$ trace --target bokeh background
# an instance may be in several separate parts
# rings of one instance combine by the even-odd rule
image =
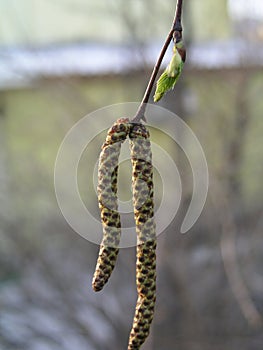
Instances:
[[[99,247],[76,234],[65,221],[57,205],[53,182],[54,165],[58,149],[65,135],[76,122],[89,113],[110,104],[140,100],[156,58],[172,22],[176,0],[1,0],[0,5],[0,280],[0,350],[102,350],[126,348],[136,302],[135,271],[135,248],[122,249],[113,275],[105,290],[97,294],[92,291],[91,282]],[[158,239],[158,289],[156,311],[150,335],[143,350],[237,350],[261,350],[263,346],[263,237],[262,195],[263,159],[262,139],[263,129],[263,4],[261,0],[186,0],[184,6],[184,33],[188,57],[183,74],[174,91],[166,95],[159,104],[180,116],[193,130],[203,147],[209,168],[210,183],[207,201],[202,215],[187,235],[180,235],[179,228],[191,199],[192,187],[191,169],[183,152],[168,140],[166,145],[176,162],[183,184],[183,199],[175,219]],[[97,200],[88,190],[93,172],[90,166],[98,156],[103,135],[99,135],[85,155],[80,165],[80,188],[87,204],[98,215]],[[127,194],[123,185],[123,199]],[[102,125],[103,130],[111,125]]]

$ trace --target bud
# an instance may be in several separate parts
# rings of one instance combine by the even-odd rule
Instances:
[[[165,93],[174,88],[175,85],[182,71],[183,66],[185,59],[185,52],[182,41],[181,41],[173,46],[173,55],[171,60],[169,64],[163,73],[158,80],[154,97],[154,102],[158,102],[164,95]]]

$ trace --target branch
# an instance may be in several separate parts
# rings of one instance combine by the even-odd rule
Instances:
[[[170,32],[169,32],[162,49],[155,65],[151,76],[144,95],[141,103],[137,111],[135,116],[132,121],[138,123],[142,120],[146,121],[145,114],[146,109],[154,84],[156,78],[163,60],[165,54],[169,46],[171,41],[173,38],[177,42],[181,40],[182,36],[182,26],[181,21],[183,0],[178,0],[174,18]]]
[[[182,15],[182,10],[183,0],[178,0],[177,5],[175,18],[174,25],[174,30],[180,32],[182,32],[182,25],[181,21]]]

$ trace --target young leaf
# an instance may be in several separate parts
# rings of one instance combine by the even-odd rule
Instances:
[[[157,102],[163,97],[165,93],[174,88],[175,85],[182,71],[183,66],[185,58],[185,51],[182,42],[179,42],[174,46],[173,51],[174,52],[171,60],[169,64],[158,80],[154,97],[154,102]]]

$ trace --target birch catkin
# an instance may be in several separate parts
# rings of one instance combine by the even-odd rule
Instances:
[[[119,249],[121,230],[120,215],[118,211],[117,186],[118,161],[122,144],[129,134],[132,168],[132,180],[134,215],[136,224],[137,242],[136,280],[138,296],[134,318],[129,340],[128,350],[139,350],[149,334],[151,322],[153,318],[156,295],[156,234],[154,218],[153,183],[153,172],[151,148],[149,137],[149,133],[144,125],[140,123],[129,123],[129,119],[119,119],[108,132],[106,140],[104,144],[100,155],[98,177],[99,175],[98,188],[98,197],[102,223],[103,227],[103,239],[101,245],[93,280],[93,290],[100,291],[108,280],[115,265]]]
[[[120,119],[109,129],[106,140],[102,147],[102,150],[100,154],[98,174],[98,198],[101,215],[101,219],[103,227],[103,239],[101,245],[92,284],[94,291],[100,291],[107,282],[114,268],[118,253],[121,233],[121,228],[120,215],[118,211],[117,185],[118,163],[122,142],[124,142],[129,132],[129,120],[125,118]]]
[[[154,218],[153,185],[153,176],[152,157],[149,137],[149,133],[144,125],[140,124],[132,124],[130,131],[130,142],[131,156],[133,171],[132,179],[134,212],[136,224],[137,240],[137,250],[136,279],[138,296],[133,324],[129,340],[128,350],[138,350],[146,339],[149,333],[151,323],[153,318],[156,295],[156,234]]]

